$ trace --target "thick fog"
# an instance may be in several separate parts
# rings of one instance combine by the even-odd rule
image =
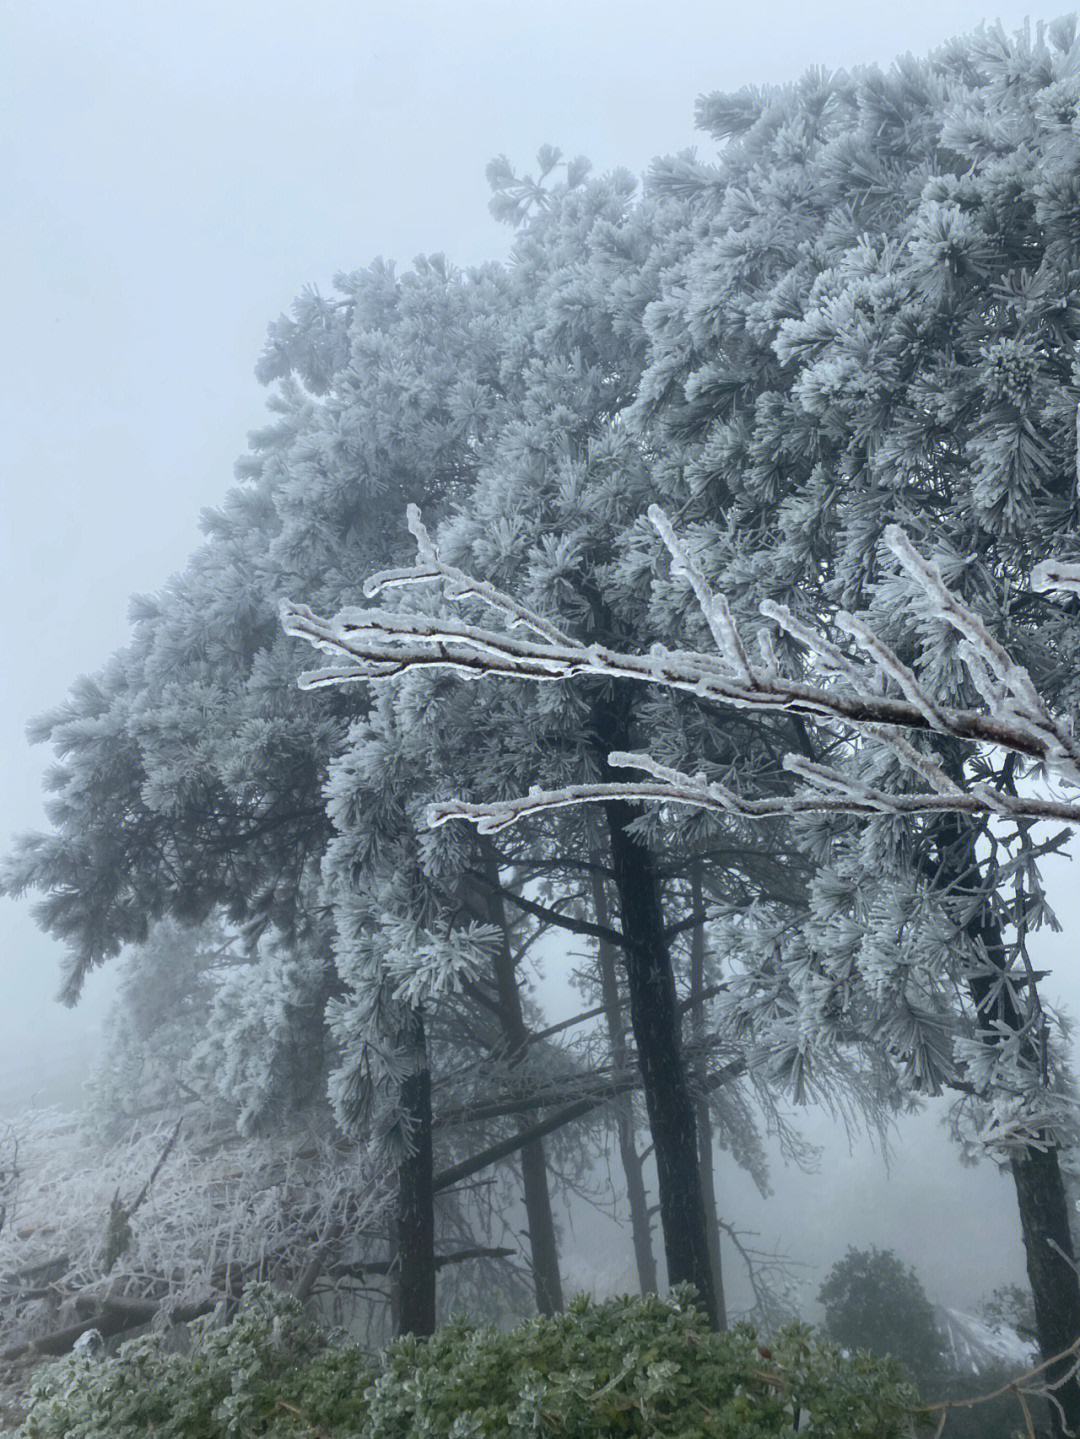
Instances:
[[[797,79],[810,65],[848,66],[926,50],[999,15],[1007,29],[1055,16],[1060,6],[1015,0],[987,15],[980,0],[911,6],[781,3],[746,6],[396,0],[392,3],[118,5],[6,6],[0,45],[4,225],[3,524],[0,839],[44,826],[40,781],[50,756],[25,744],[26,721],[60,702],[76,676],[96,670],[126,638],[128,596],[158,589],[198,542],[197,514],[223,497],[248,431],[264,423],[264,394],[251,374],[269,324],[308,282],[329,290],[335,271],[438,251],[460,266],[506,256],[511,234],[489,216],[484,164],[499,152],[525,170],[542,142],[587,155],[598,173],[620,165],[640,174],[655,155],[706,144],[693,128],[694,101],[702,92]],[[865,1134],[849,1141],[842,1126],[817,1111],[793,1116],[823,1150],[817,1174],[803,1175],[772,1155],[773,1196],[762,1201],[744,1173],[725,1160],[717,1173],[721,1212],[804,1264],[807,1309],[824,1271],[850,1244],[890,1246],[917,1267],[932,1298],[964,1305],[1024,1272],[1014,1194],[989,1163],[963,1170],[940,1125],[940,1104],[897,1126],[889,1168]],[[29,901],[0,906],[0,1112],[9,1115],[31,1102],[75,1104],[115,982],[109,968],[92,976],[76,1011],[58,1006],[59,948],[35,928]],[[1064,859],[1046,863],[1050,897],[1065,933],[1033,938],[1034,964],[1053,971],[1046,997],[1080,1013],[1075,869]],[[630,1248],[585,1211],[567,1237],[566,1281],[617,1289],[630,1283]],[[540,990],[554,1020],[572,1008],[553,962]]]

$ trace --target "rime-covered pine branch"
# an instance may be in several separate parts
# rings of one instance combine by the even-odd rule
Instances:
[[[334,656],[340,663],[299,677],[304,689],[383,678],[421,669],[449,670],[466,679],[496,676],[553,681],[584,675],[652,683],[722,705],[841,722],[890,747],[930,788],[898,794],[872,787],[854,776],[789,754],[783,764],[808,785],[785,797],[749,799],[726,786],[664,767],[645,754],[612,753],[611,766],[643,771],[648,780],[531,790],[525,797],[483,804],[454,801],[430,806],[427,819],[434,828],[452,818],[470,819],[484,833],[494,833],[530,814],[616,798],[687,805],[745,818],[815,812],[915,814],[936,811],[1080,822],[1080,802],[1011,796],[983,783],[963,789],[904,737],[902,731],[924,731],[995,746],[1043,763],[1065,781],[1080,784],[1080,748],[1067,726],[1047,708],[1029,674],[991,635],[982,619],[949,590],[939,572],[895,525],[885,531],[886,544],[929,599],[932,611],[960,634],[959,651],[986,710],[946,708],[926,693],[919,678],[861,618],[841,613],[835,620],[866,658],[861,661],[777,604],[763,602],[761,612],[780,631],[818,656],[821,667],[836,678],[828,688],[782,674],[769,628],[757,634],[763,665],[753,665],[725,600],[713,591],[661,508],[653,505],[648,515],[672,557],[672,573],[690,583],[717,647],[717,655],[655,647],[645,656],[576,641],[531,609],[442,561],[413,506],[408,524],[418,543],[418,564],[373,575],[364,588],[370,596],[392,587],[439,582],[448,600],[477,599],[507,619],[507,630],[485,629],[453,619],[377,609],[350,609],[324,620],[302,605],[282,604],[283,629]],[[1080,567],[1045,560],[1031,576],[1035,588],[1080,591]]]
[[[443,562],[423,523],[419,509],[414,503],[407,506],[407,526],[417,542],[418,562],[415,566],[382,571],[368,577],[363,586],[365,596],[372,599],[387,589],[405,587],[439,581],[448,597],[455,600],[474,598],[506,616],[513,627],[523,626],[530,629],[552,644],[573,644],[573,640],[549,621],[522,604],[492,587]]]

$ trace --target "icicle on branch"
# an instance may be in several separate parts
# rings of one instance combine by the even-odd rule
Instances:
[[[865,657],[860,660],[780,605],[766,601],[759,608],[775,627],[816,655],[822,668],[835,678],[829,688],[782,674],[770,629],[757,632],[762,666],[753,665],[725,600],[713,591],[663,511],[654,504],[648,515],[671,556],[672,572],[689,582],[717,647],[717,655],[655,647],[644,656],[577,641],[515,599],[443,562],[413,505],[407,519],[419,549],[416,566],[374,574],[364,586],[371,598],[389,588],[438,583],[449,600],[475,599],[505,618],[507,629],[487,629],[450,618],[377,609],[346,609],[330,620],[286,601],[280,609],[283,629],[335,657],[335,665],[300,676],[303,689],[390,677],[416,669],[445,669],[470,680],[492,675],[551,682],[583,675],[656,684],[721,705],[838,721],[889,746],[930,788],[908,793],[888,793],[841,771],[788,754],[783,765],[809,786],[784,797],[750,799],[722,784],[665,767],[644,754],[612,753],[611,766],[642,771],[649,779],[615,783],[573,785],[494,803],[447,802],[430,807],[427,820],[434,828],[452,818],[466,819],[491,834],[531,814],[615,798],[687,805],[745,818],[816,812],[919,814],[934,810],[1080,822],[1080,802],[1008,795],[984,783],[962,788],[904,737],[904,731],[930,732],[995,746],[1043,763],[1068,783],[1080,784],[1080,748],[1067,725],[1049,710],[1028,673],[992,636],[981,618],[948,589],[940,573],[895,525],[885,530],[885,542],[930,601],[932,611],[960,635],[958,651],[987,709],[951,709],[927,695],[919,679],[863,619],[840,612],[835,622]],[[1033,588],[1080,592],[1080,566],[1044,560],[1032,574]]]

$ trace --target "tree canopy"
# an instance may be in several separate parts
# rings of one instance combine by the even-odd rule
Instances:
[[[460,1038],[481,1012],[498,1013],[505,1055],[522,1049],[521,946],[556,928],[618,952],[623,978],[605,991],[609,1019],[625,999],[655,1147],[669,1277],[694,1281],[718,1321],[692,1075],[681,1033],[681,970],[690,971],[709,1024],[762,1089],[853,1089],[879,1109],[951,1086],[964,1099],[957,1131],[973,1145],[1001,1111],[1052,1095],[1037,1131],[1007,1134],[1045,1353],[1064,1346],[1080,1323],[1080,1291],[1047,1242],[1070,1252],[1058,1150],[1070,1140],[1058,1037],[1027,952],[1027,935],[1049,916],[1028,829],[1002,834],[1029,759],[1076,758],[1066,717],[1077,705],[1077,605],[1024,585],[1038,559],[1077,560],[1079,38],[1068,20],[1012,38],[988,29],[886,71],[810,72],[799,84],[702,98],[697,115],[714,155],[659,158],[640,187],[625,171],[597,177],[545,147],[536,181],[493,161],[496,212],[518,227],[509,262],[461,272],[436,255],[400,275],[383,263],[337,278],[332,300],[309,289],[272,329],[258,373],[276,387],[273,424],[255,436],[201,549],[158,596],[134,602],[132,643],[36,727],[59,754],[49,780],[51,833],[22,840],[3,870],[7,892],[40,891],[40,922],[70,947],[63,995],[73,1003],[85,974],[167,916],[192,924],[218,914],[265,957],[257,977],[233,980],[236,1049],[288,1007],[327,1042],[323,1072],[340,1124],[382,1136],[409,1163],[431,1149],[431,1081],[452,1015]],[[438,661],[462,672],[461,625],[480,665],[518,677],[476,688],[372,654],[366,671],[327,673],[322,695],[296,691],[300,634],[353,647],[379,618],[360,604],[371,574]],[[532,829],[499,839],[423,821],[428,808],[459,798],[489,816],[536,783],[550,795],[605,786],[601,821],[537,800]],[[813,700],[813,653],[858,690],[863,715],[922,731],[883,747],[853,743]],[[613,758],[647,754],[658,792],[614,791]],[[958,741],[990,738],[1003,717],[1023,739],[1008,759]],[[417,570],[402,517],[422,506],[442,558],[423,539]],[[785,674],[788,698],[757,715],[743,703]],[[725,964],[715,995],[703,999],[702,939]],[[419,600],[394,596],[426,567],[446,583]],[[678,684],[671,676],[717,641],[722,657]],[[680,785],[715,804],[643,806]],[[768,617],[757,679],[742,643]],[[784,754],[818,799],[794,806]],[[555,651],[570,683],[531,684]],[[913,564],[895,562],[896,526],[908,537]],[[332,634],[294,606],[340,617]],[[484,628],[494,594],[508,628]],[[674,532],[648,522],[654,504],[671,516]]]

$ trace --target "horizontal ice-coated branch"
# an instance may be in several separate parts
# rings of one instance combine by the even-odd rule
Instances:
[[[1005,799],[987,786],[973,786],[971,791],[956,790],[952,795],[934,791],[893,794],[856,785],[853,780],[841,785],[839,771],[835,788],[831,794],[822,789],[801,790],[787,796],[754,800],[745,798],[716,784],[702,786],[639,782],[573,785],[550,791],[533,788],[527,795],[510,800],[479,803],[448,801],[429,805],[425,816],[432,829],[454,818],[474,822],[481,834],[494,834],[529,816],[564,808],[616,800],[684,805],[736,817],[759,818],[811,813],[900,814],[916,815],[931,812],[956,812],[980,815],[1007,813],[1010,817],[1053,819],[1080,824],[1080,803],[1022,797]]]
[[[541,643],[506,632],[484,630],[439,618],[373,610],[347,610],[330,620],[320,618],[304,606],[283,602],[279,613],[285,631],[337,656],[344,663],[300,675],[299,684],[308,689],[357,681],[389,678],[414,669],[447,669],[464,678],[503,676],[534,680],[563,680],[583,675],[633,679],[684,691],[718,704],[791,713],[818,719],[838,719],[854,725],[881,724],[928,731],[931,727],[924,710],[906,700],[823,689],[761,669],[749,669],[745,679],[719,665],[713,657],[692,652],[659,650],[644,656],[615,651],[599,645]],[[1021,733],[993,716],[967,710],[942,712],[940,732],[1016,750],[1031,758],[1053,762],[1050,744],[1042,735]]]
[[[820,719],[837,719],[854,726],[883,725],[940,732],[970,741],[996,745],[1057,766],[1073,765],[1072,744],[1053,727],[1049,735],[1001,716],[969,710],[936,710],[937,723],[931,724],[924,706],[888,696],[847,693],[819,688],[763,669],[749,668],[745,678],[718,666],[714,658],[692,652],[660,650],[644,656],[615,651],[599,645],[541,643],[504,632],[483,630],[439,618],[373,610],[347,610],[327,621],[304,606],[283,602],[280,612],[285,631],[337,656],[343,663],[299,676],[302,689],[392,677],[413,669],[447,669],[465,678],[503,676],[535,680],[563,680],[583,675],[633,679],[684,691],[715,703],[765,711],[773,710]],[[1043,724],[1054,725],[1047,713]]]
[[[412,506],[408,523],[420,550],[417,566],[374,575],[364,588],[369,595],[391,586],[439,582],[450,599],[475,598],[509,619],[509,630],[492,630],[441,617],[372,609],[348,609],[323,620],[304,606],[282,603],[283,629],[334,655],[336,665],[300,676],[302,688],[388,678],[414,669],[446,669],[464,678],[496,676],[553,681],[584,675],[657,684],[721,705],[841,722],[890,746],[932,788],[914,793],[888,793],[835,770],[789,755],[784,764],[811,787],[780,798],[749,799],[715,782],[673,771],[642,754],[612,754],[611,765],[643,770],[649,781],[575,785],[485,805],[452,801],[430,806],[427,820],[434,827],[452,818],[468,819],[490,834],[528,815],[564,807],[620,799],[684,804],[744,817],[820,812],[915,814],[939,810],[1080,822],[1080,803],[1010,796],[982,784],[964,790],[899,732],[920,730],[1001,748],[1044,763],[1069,782],[1080,784],[1080,749],[1069,728],[1050,712],[1027,672],[990,634],[981,618],[951,593],[935,566],[920,555],[898,526],[886,529],[885,542],[930,600],[935,613],[961,635],[959,650],[987,710],[960,710],[943,707],[925,692],[919,679],[862,618],[841,614],[836,621],[869,660],[860,663],[782,606],[764,601],[761,612],[837,676],[838,688],[813,685],[781,674],[770,632],[758,632],[763,666],[753,666],[724,599],[714,592],[662,510],[653,505],[648,515],[672,556],[672,572],[690,583],[720,653],[712,655],[656,647],[645,656],[580,642],[502,592],[443,563]],[[1044,562],[1036,573],[1041,588],[1080,589],[1080,567]],[[890,683],[901,692],[900,697],[881,692]]]

